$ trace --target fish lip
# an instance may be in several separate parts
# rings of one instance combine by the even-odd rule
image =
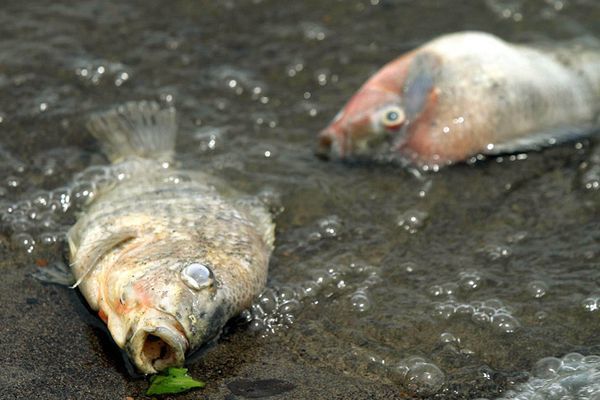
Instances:
[[[323,160],[328,160],[335,158],[344,159],[346,155],[346,150],[344,144],[344,136],[342,132],[334,127],[330,126],[320,132],[318,136],[318,143],[315,152],[317,157]]]
[[[189,347],[189,343],[186,337],[183,333],[183,329],[178,322],[169,320],[165,321],[164,317],[156,319],[144,319],[137,324],[137,328],[128,342],[127,347],[127,352],[134,363],[139,370],[144,373],[155,373],[172,366],[182,366],[185,360],[185,355]]]
[[[314,152],[317,157],[322,160],[329,160],[331,157],[331,149],[333,144],[333,140],[330,134],[328,134],[327,130],[324,130],[319,134],[317,146],[315,147]]]

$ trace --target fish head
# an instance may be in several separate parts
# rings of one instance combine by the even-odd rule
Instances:
[[[372,158],[379,154],[388,153],[396,137],[401,135],[406,124],[406,117],[401,98],[396,92],[376,87],[364,87],[352,97],[332,121],[319,135],[317,154],[324,158],[352,159],[359,158]]]
[[[125,350],[131,360],[140,371],[146,373],[154,373],[169,367],[183,365],[186,353],[218,335],[229,316],[226,298],[221,292],[211,264],[203,260],[180,260],[167,258],[152,262],[144,261],[144,268],[121,277],[115,277],[107,288],[108,299],[107,325],[116,343]]]

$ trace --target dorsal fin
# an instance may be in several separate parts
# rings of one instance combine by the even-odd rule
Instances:
[[[90,132],[99,142],[104,152],[111,162],[115,163],[128,158],[137,157],[151,159],[171,159],[174,152],[176,131],[176,117],[174,108],[161,109],[157,102],[140,101],[142,102],[129,102],[107,111],[92,115],[86,126]]]

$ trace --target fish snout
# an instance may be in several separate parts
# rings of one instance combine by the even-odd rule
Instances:
[[[317,146],[315,153],[320,159],[327,160],[334,157],[344,158],[343,139],[343,133],[338,129],[333,126],[330,126],[319,133]]]
[[[183,329],[178,322],[160,318],[158,319],[142,319],[138,324],[127,346],[127,351],[137,368],[144,373],[155,373],[166,368],[174,366],[182,366],[185,360],[185,354],[189,347],[189,342],[183,333]]]

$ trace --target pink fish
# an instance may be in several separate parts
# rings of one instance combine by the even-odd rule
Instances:
[[[367,81],[319,135],[319,155],[345,159],[394,159],[435,170],[442,166],[466,160],[477,154],[496,154],[530,150],[598,132],[600,109],[600,46],[595,43],[568,43],[543,47],[534,47],[510,44],[490,34],[477,32],[464,32],[445,35],[427,43],[387,64]]]

